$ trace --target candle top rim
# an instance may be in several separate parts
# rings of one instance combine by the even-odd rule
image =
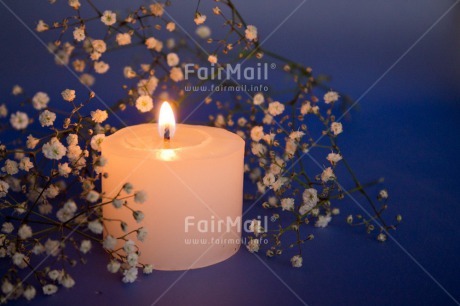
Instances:
[[[175,161],[215,159],[230,155],[244,148],[245,142],[240,136],[221,128],[197,125],[177,124],[177,128],[175,136],[166,147],[163,140],[157,133],[157,123],[146,123],[123,128],[106,138],[102,144],[102,154],[109,152],[112,154],[129,158],[145,158],[169,161]]]

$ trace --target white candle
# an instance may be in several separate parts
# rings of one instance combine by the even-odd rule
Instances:
[[[105,139],[102,145],[102,154],[109,160],[103,170],[109,175],[102,180],[102,189],[106,197],[113,198],[125,182],[130,182],[136,190],[144,190],[147,194],[147,202],[140,204],[129,201],[130,206],[145,213],[145,219],[139,224],[132,218],[131,211],[125,208],[117,209],[110,204],[103,207],[103,217],[110,219],[121,219],[127,222],[129,231],[141,226],[147,229],[148,235],[145,241],[140,243],[140,262],[153,264],[156,270],[180,270],[204,267],[223,261],[236,253],[240,245],[244,158],[244,141],[238,136],[223,129],[201,126],[179,124],[174,128],[174,124],[169,123],[171,140],[167,143],[159,133],[164,133],[164,126],[160,118],[160,124],[143,124],[124,128]],[[123,235],[119,222],[105,222],[105,226],[112,236],[119,237]]]

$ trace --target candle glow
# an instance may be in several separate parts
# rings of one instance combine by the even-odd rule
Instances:
[[[170,105],[167,101],[164,101],[160,108],[158,124],[158,130],[160,137],[164,137],[164,140],[168,140],[172,138],[174,135],[176,126],[175,117],[172,109]]]

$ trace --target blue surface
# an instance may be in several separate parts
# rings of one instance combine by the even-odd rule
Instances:
[[[185,272],[156,272],[148,277],[141,276],[134,286],[122,284],[117,276],[106,272],[106,258],[102,251],[93,250],[87,265],[79,265],[73,274],[77,282],[75,288],[61,291],[57,296],[38,298],[38,305],[150,305],[155,302],[159,305],[315,305],[455,305],[460,298],[459,265],[460,243],[459,239],[460,191],[458,187],[458,171],[460,96],[460,5],[456,6],[414,45],[420,38],[454,2],[445,0],[433,1],[308,1],[265,43],[266,47],[312,66],[316,72],[324,72],[333,76],[330,86],[357,98],[375,85],[360,101],[360,110],[352,112],[352,120],[344,122],[343,151],[363,182],[384,175],[391,199],[390,217],[398,212],[404,216],[403,224],[393,235],[396,240],[381,244],[370,239],[360,230],[351,229],[343,220],[348,211],[360,211],[349,198],[339,204],[343,212],[327,229],[310,229],[318,237],[305,245],[304,266],[300,269],[291,269],[287,256],[274,259],[259,258],[242,249],[232,258],[216,266]],[[41,90],[48,92],[53,103],[57,103],[60,91],[68,87],[84,90],[65,69],[55,67],[53,59],[36,39],[0,4],[1,46],[0,102],[8,102],[12,85],[19,83],[30,92]],[[236,1],[246,19],[257,25],[261,36],[266,36],[302,1],[250,1]],[[44,1],[4,1],[31,27],[40,18],[49,20],[59,9],[50,7]],[[105,100],[112,101],[122,90],[110,87],[111,78],[100,78],[93,89]],[[183,11],[175,8],[170,12],[179,20],[191,20]],[[193,11],[195,1],[180,4]],[[375,83],[398,59],[397,63],[379,82]],[[258,208],[249,213],[257,216]],[[200,113],[194,120],[204,118]]]

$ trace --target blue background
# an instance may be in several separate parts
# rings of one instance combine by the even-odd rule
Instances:
[[[168,272],[154,271],[153,275],[142,277],[133,285],[121,284],[119,276],[106,273],[106,258],[102,251],[94,249],[86,265],[80,265],[72,272],[78,284],[71,290],[61,289],[58,295],[40,298],[35,302],[48,305],[150,305],[155,302],[159,305],[302,305],[455,305],[460,298],[459,234],[460,192],[458,185],[458,171],[460,96],[460,4],[456,6],[432,28],[434,23],[456,2],[449,0],[428,1],[364,0],[339,1],[335,0],[310,1],[305,2],[264,44],[267,49],[275,51],[332,76],[330,86],[355,98],[361,97],[358,111],[353,111],[350,120],[344,122],[345,132],[340,142],[349,162],[363,181],[383,176],[391,198],[390,216],[398,211],[404,218],[401,227],[385,245],[375,242],[360,230],[350,229],[343,220],[347,211],[360,211],[349,198],[340,203],[343,214],[326,229],[311,229],[318,238],[305,245],[304,266],[300,269],[292,269],[287,256],[274,259],[259,258],[242,249],[232,258],[216,266],[185,272]],[[40,90],[50,93],[52,105],[57,106],[60,93],[65,87],[85,91],[67,70],[55,66],[53,59],[40,42],[0,3],[0,68],[0,103],[8,103],[10,111],[15,109],[10,92],[13,84],[21,84],[30,94]],[[302,1],[237,0],[236,4],[248,22],[257,25],[261,39],[268,36]],[[65,1],[56,6],[50,6],[44,1],[10,1],[4,1],[29,26],[34,28],[38,19],[53,20],[64,15]],[[186,29],[194,29],[190,18],[197,2],[177,1],[169,11]],[[105,101],[114,101],[123,91],[110,85],[119,79],[98,78],[93,90]],[[97,1],[103,9],[128,6],[128,1]],[[215,3],[203,3],[203,11],[210,7]],[[250,215],[261,213],[255,209]],[[196,120],[203,120],[198,113]]]

